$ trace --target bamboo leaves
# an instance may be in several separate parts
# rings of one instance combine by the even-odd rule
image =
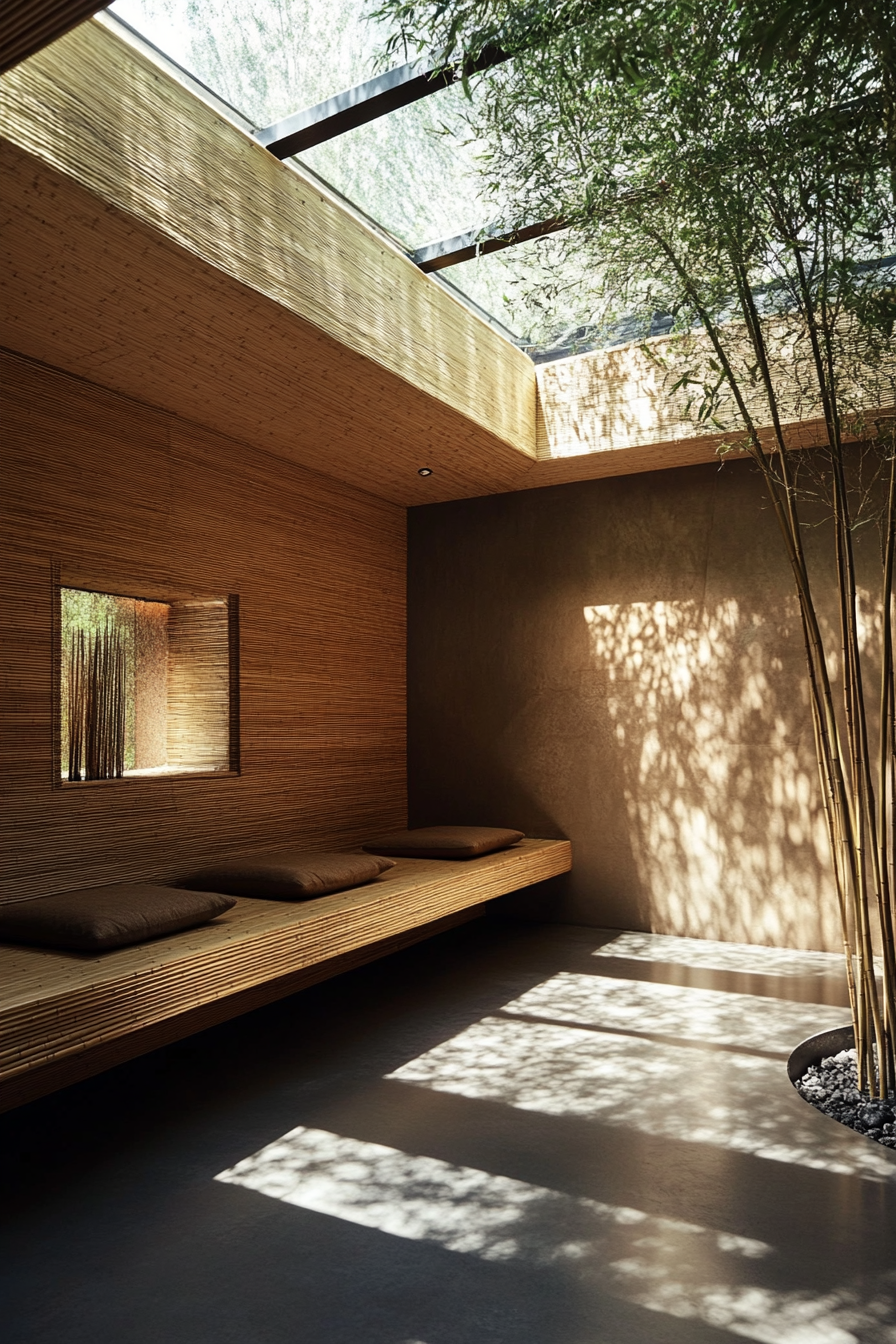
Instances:
[[[550,244],[577,271],[572,282],[592,331],[612,330],[614,320],[638,315],[646,333],[656,311],[674,315],[673,338],[653,360],[665,378],[665,391],[694,421],[723,431],[726,453],[739,449],[757,464],[778,523],[798,602],[811,718],[857,1044],[860,1084],[879,1096],[896,1089],[896,706],[893,573],[896,544],[896,421],[884,409],[896,400],[896,361],[892,345],[896,232],[891,176],[895,140],[879,109],[895,106],[884,49],[893,26],[891,0],[867,8],[882,21],[867,31],[848,17],[848,5],[789,4],[786,43],[779,51],[743,38],[753,19],[774,34],[775,6],[732,7],[722,0],[689,0],[675,4],[576,8],[574,24],[558,24],[536,53],[519,41],[517,59],[482,84],[474,131],[489,145],[488,173],[507,214],[522,219],[560,214],[571,227]],[[428,24],[430,41],[473,41],[478,26],[528,22],[529,0],[381,0],[381,9],[418,34]],[[874,621],[862,623],[855,537],[876,523],[882,538],[880,580],[874,577]],[[606,45],[622,17],[630,26],[625,49],[638,53],[638,78],[606,58]],[[823,447],[811,455],[795,447],[794,424],[811,418],[823,426]],[[536,0],[539,23],[556,12],[552,0]],[[804,12],[812,18],[808,38],[793,17]],[[544,298],[559,310],[562,280]],[[810,521],[815,530],[809,563],[805,541]],[[831,545],[827,559],[818,561],[822,538]]]

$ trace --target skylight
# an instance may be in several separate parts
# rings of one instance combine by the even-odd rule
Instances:
[[[242,115],[253,127],[262,128],[372,78],[383,70],[378,58],[388,34],[384,28],[366,18],[356,0],[264,0],[250,9],[237,0],[201,7],[196,0],[116,0],[109,10]],[[496,208],[482,192],[476,162],[477,146],[470,142],[462,118],[464,91],[456,85],[304,151],[297,159],[388,232],[409,254],[427,243],[490,224]],[[538,309],[523,297],[529,281],[538,275],[539,241],[506,252],[466,262],[437,277],[497,322],[520,344],[527,346],[539,323]]]

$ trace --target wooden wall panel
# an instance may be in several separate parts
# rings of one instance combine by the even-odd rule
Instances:
[[[225,601],[174,601],[169,608],[167,686],[167,763],[212,769],[228,769],[230,756],[229,652],[228,605]]]
[[[103,7],[97,0],[19,0],[19,3],[6,5],[0,15],[0,72],[4,72],[65,33]]]
[[[392,275],[361,262],[372,235],[343,214],[343,279],[334,279],[335,258],[321,243],[314,277],[345,289],[329,323],[316,307],[302,308],[299,280],[289,269],[293,236],[271,232],[266,244],[298,287],[295,293],[269,286],[225,256],[198,254],[189,214],[162,219],[101,197],[83,126],[61,111],[51,127],[36,123],[37,74],[7,94],[6,129],[29,142],[30,150],[0,139],[5,259],[0,275],[3,322],[0,342],[13,349],[400,504],[414,505],[712,461],[721,436],[694,432],[637,346],[590,353],[541,367],[532,369],[520,383],[519,353],[450,298],[438,331],[414,286],[434,287],[430,278],[418,276],[407,295]],[[228,206],[240,220],[237,236],[245,242],[252,225],[252,157],[243,180],[234,178]],[[144,149],[117,147],[121,199],[146,169]],[[530,426],[515,446],[501,436],[502,416],[520,413],[524,403],[533,411]],[[497,343],[493,350],[459,337],[452,324],[467,322]],[[791,427],[808,447],[821,441],[822,422],[813,419]],[[182,189],[166,177],[170,165],[157,165],[157,194]],[[458,392],[450,404],[437,389],[440,378],[455,379]],[[208,150],[213,157],[239,133],[217,121],[222,143]],[[371,321],[387,354],[377,354],[363,326]],[[211,113],[194,99],[180,109],[185,116]],[[413,271],[408,261],[378,244],[390,261]],[[57,74],[77,83],[84,73],[66,68]],[[353,284],[368,291],[356,313]],[[417,474],[424,464],[434,471],[427,479]]]
[[[694,437],[694,426],[681,418],[676,399],[663,396],[663,373],[649,361],[637,343],[573,356],[540,366],[536,372],[538,391],[537,448],[539,461],[576,458],[586,455],[614,453],[660,442],[671,442]],[[667,340],[658,337],[654,342],[659,354]]]
[[[11,355],[1,357],[6,448],[2,547],[3,717],[0,765],[5,811],[2,899],[18,899],[95,883],[174,876],[217,856],[249,851],[285,840],[303,844],[351,844],[405,820],[404,623],[405,562],[403,509],[90,384]],[[242,773],[215,778],[130,780],[54,788],[51,741],[51,562],[58,558],[63,583],[156,598],[240,594]]]

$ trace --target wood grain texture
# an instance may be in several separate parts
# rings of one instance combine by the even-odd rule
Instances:
[[[177,241],[105,203],[75,181],[9,142],[0,141],[3,264],[0,268],[0,344],[222,433],[402,505],[509,490],[532,461],[465,415],[345,345],[305,319],[192,254]],[[498,378],[494,396],[516,396],[513,386]],[[431,465],[435,475],[425,479],[416,474],[420,465]]]
[[[92,20],[12,71],[4,83],[0,105],[0,133],[44,162],[87,186],[99,199],[172,238],[187,251],[315,326],[342,344],[469,419],[526,456],[534,456],[535,371],[527,357],[415,267],[409,259],[217,113],[101,23]]]
[[[175,601],[170,605],[168,624],[167,730],[167,762],[171,766],[183,765],[208,769],[228,769],[231,755],[231,717],[230,710],[228,605],[226,601]]]
[[[9,946],[0,946],[0,1106],[19,1103],[23,1091],[5,1084],[24,1074],[99,1049],[104,1066],[132,1056],[127,1038],[220,1003],[220,1014],[212,1010],[199,1019],[204,1026],[232,1015],[235,999],[241,1012],[266,999],[240,997],[269,984],[273,998],[313,982],[302,973],[340,958],[339,969],[367,960],[344,961],[365,949],[394,950],[393,940],[415,930],[435,931],[438,922],[565,871],[571,867],[571,847],[567,841],[526,840],[510,850],[469,861],[398,860],[394,869],[363,887],[300,904],[239,899],[235,907],[210,925],[146,944],[96,956]],[[143,1036],[143,1050],[162,1042],[158,1035]],[[109,1052],[109,1043],[122,1040],[124,1053]]]
[[[538,462],[535,470],[524,477],[518,488],[523,489],[624,476],[714,462],[719,463],[718,448],[732,437],[718,433],[694,435],[691,431],[687,436],[665,440],[652,440],[644,443],[608,442],[601,447],[580,453],[553,457],[547,456]],[[783,426],[789,446],[809,449],[821,446],[826,442],[826,426],[820,418]],[[769,427],[760,427],[760,439],[771,449],[773,433]]]
[[[204,862],[284,840],[310,847],[352,844],[405,821],[405,515],[402,509],[119,396],[15,356],[0,359],[5,457],[0,575],[2,603],[4,693],[0,767],[4,805],[2,899],[22,899],[93,884],[176,876]],[[241,598],[241,775],[110,781],[53,789],[52,568],[55,559],[63,584],[160,600],[232,592]]]
[[[638,438],[633,437],[622,414],[601,434],[605,403],[624,406],[627,380],[625,361],[605,362],[603,352],[575,358],[575,380],[539,368],[540,459],[533,463],[465,419],[209,265],[197,260],[170,240],[102,204],[86,190],[10,145],[0,143],[0,167],[5,175],[6,263],[0,273],[5,345],[132,396],[403,505],[415,505],[712,461],[721,436],[699,435],[676,422],[677,438],[666,438],[668,413],[659,398]],[[816,442],[822,426],[812,421],[800,430]],[[433,477],[418,477],[418,465],[431,465]]]
[[[675,401],[663,395],[662,375],[635,343],[612,349],[588,352],[539,366],[536,372],[538,390],[537,453],[540,462],[564,460],[594,454],[613,454],[658,443],[670,443],[694,437],[694,428],[681,417]],[[660,354],[666,339],[656,338],[652,343]]]
[[[0,13],[0,73],[4,72],[48,44],[54,41],[103,7],[97,0],[17,0],[17,4],[7,4]]]
[[[154,1050],[181,1040],[211,1027],[415,944],[446,930],[485,915],[484,905],[465,908],[443,918],[332,958],[228,996],[213,1000],[181,1013],[27,1070],[0,1081],[0,1114]]]

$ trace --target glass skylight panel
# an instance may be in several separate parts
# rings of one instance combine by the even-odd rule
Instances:
[[[233,0],[202,10],[195,0],[116,0],[111,10],[259,127],[268,126],[373,77],[382,70],[377,58],[387,38],[386,30],[366,20],[356,0],[338,0],[332,5],[315,0],[261,0],[251,8]],[[467,145],[460,114],[464,91],[460,87],[444,90],[305,151],[299,159],[410,248],[485,223],[488,209],[478,189],[473,148]]]
[[[454,265],[441,273],[448,281],[515,331],[520,339],[528,343],[539,340],[540,327],[538,306],[529,293],[531,283],[535,280],[542,243],[538,241],[533,243],[523,243],[499,252],[488,254]]]
[[[427,97],[304,152],[299,158],[412,249],[432,240],[444,238],[480,225],[487,219],[489,208],[478,185],[474,146],[468,145],[461,118],[462,88],[456,86]]]
[[[261,128],[374,76],[376,57],[388,34],[365,19],[363,6],[352,0],[258,0],[250,6],[242,0],[215,0],[215,4],[200,4],[198,0],[117,0],[109,9]]]
[[[109,10],[259,128],[266,127],[382,73],[380,55],[388,35],[386,28],[367,19],[357,0],[260,0],[251,7],[238,0],[202,5],[196,0],[116,0]],[[465,92],[455,85],[306,150],[296,158],[412,251],[420,246],[492,224],[496,211],[483,189],[476,162],[479,147],[471,142],[463,118]],[[538,303],[525,296],[534,290],[543,268],[544,246],[540,240],[445,269],[441,277],[525,345],[543,340]]]

